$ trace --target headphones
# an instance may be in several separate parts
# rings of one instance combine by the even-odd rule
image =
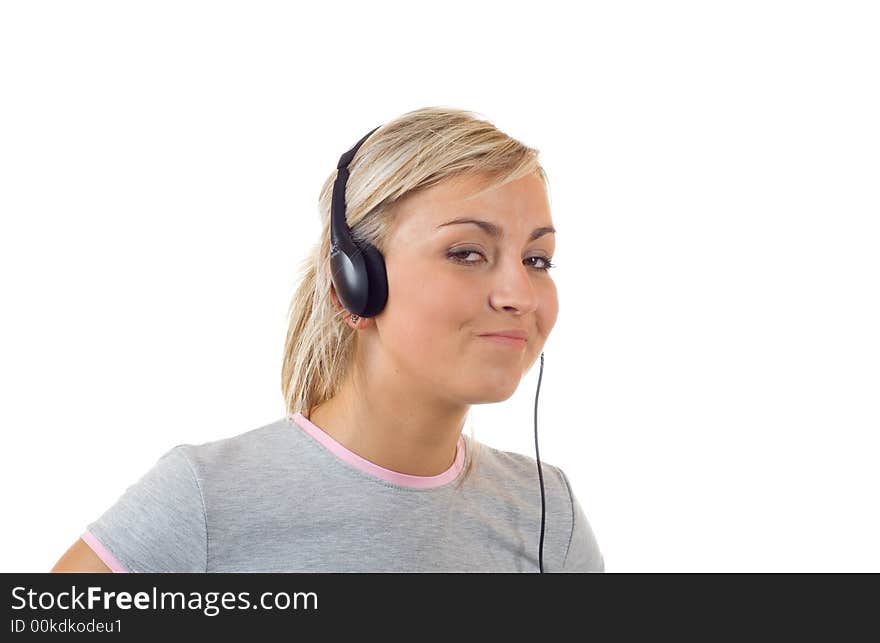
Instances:
[[[345,219],[345,191],[349,175],[348,166],[364,141],[380,127],[376,127],[368,133],[349,150],[341,156],[337,165],[337,176],[333,187],[330,220],[330,257],[331,279],[339,300],[347,311],[361,317],[374,317],[382,311],[387,301],[388,289],[387,274],[383,255],[375,246],[367,242],[355,242]],[[546,510],[544,484],[538,447],[537,426],[537,407],[544,362],[543,351],[540,356],[541,364],[535,399],[535,448],[541,494],[542,513],[539,550],[539,572],[543,573],[543,548]]]

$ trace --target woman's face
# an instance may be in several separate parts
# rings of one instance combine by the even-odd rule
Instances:
[[[558,315],[557,291],[550,273],[544,270],[555,251],[555,233],[547,232],[532,240],[533,230],[552,226],[548,197],[543,183],[537,175],[530,175],[472,198],[474,192],[485,185],[485,177],[456,177],[404,198],[396,204],[397,218],[384,256],[388,278],[388,298],[384,310],[373,319],[376,333],[370,333],[368,351],[403,378],[419,392],[435,396],[442,392],[454,402],[469,404],[495,402],[511,397],[522,377],[539,356]],[[503,331],[516,328],[528,334],[524,345],[511,347],[479,336],[484,333]],[[469,223],[448,224],[458,218],[481,220],[497,228],[500,236],[494,236],[477,225]]]

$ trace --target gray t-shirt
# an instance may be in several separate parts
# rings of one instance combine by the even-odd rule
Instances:
[[[349,450],[298,412],[240,435],[196,445],[180,444],[167,451],[96,520],[88,525],[82,538],[114,572],[537,572],[541,521],[541,499],[536,460],[518,453],[496,450],[462,433],[455,461],[446,472],[433,476],[415,476],[384,469]],[[545,572],[604,572],[604,561],[591,528],[561,468],[542,462],[546,509],[543,560]],[[466,464],[473,458],[474,467],[460,486]]]

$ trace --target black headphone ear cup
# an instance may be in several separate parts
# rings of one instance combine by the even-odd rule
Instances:
[[[359,306],[357,295],[357,282],[361,281],[357,277],[358,272],[349,258],[344,252],[332,249],[330,259],[330,269],[331,279],[336,295],[344,309],[351,312],[355,311]]]
[[[373,244],[364,244],[362,254],[367,273],[369,288],[369,296],[363,316],[368,317],[373,317],[379,314],[384,308],[387,300],[388,286],[386,268],[383,255]]]

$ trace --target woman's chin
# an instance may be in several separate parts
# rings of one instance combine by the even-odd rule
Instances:
[[[499,381],[490,386],[485,382],[478,386],[475,386],[472,390],[472,404],[481,404],[501,402],[506,400],[513,396],[516,391],[519,380],[508,379],[510,380]]]

